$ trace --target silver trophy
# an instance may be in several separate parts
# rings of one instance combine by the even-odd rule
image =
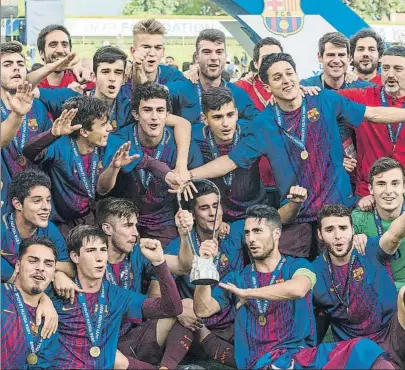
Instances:
[[[213,262],[213,259],[206,259],[202,258],[197,254],[195,246],[190,232],[187,232],[187,238],[189,243],[193,251],[194,255],[190,276],[190,280],[192,284],[197,285],[213,285],[218,284],[220,279],[218,271]],[[217,191],[218,197],[218,204],[219,205],[221,200],[220,196],[220,192],[217,186],[212,182],[208,180],[204,179],[194,179],[183,184],[179,188],[177,194],[178,205],[180,210],[182,210],[181,199],[181,195],[185,187],[191,182],[196,182],[205,183],[213,187]],[[218,206],[216,210],[214,222],[212,235],[212,239],[214,239],[218,216]]]

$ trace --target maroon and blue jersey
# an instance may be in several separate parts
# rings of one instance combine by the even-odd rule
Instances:
[[[235,221],[240,219],[244,219],[246,210],[249,206],[257,204],[263,204],[267,202],[266,191],[260,178],[259,167],[259,163],[260,159],[256,159],[249,168],[238,168],[228,175],[211,180],[219,187],[221,194],[221,202],[224,214],[224,221]],[[226,144],[217,144],[214,142],[213,135],[209,136],[210,135],[208,126],[201,124],[196,124],[192,126],[192,137],[198,145],[202,153],[205,164],[215,159],[213,152],[215,150],[219,156],[228,154],[236,143]],[[237,131],[238,138],[247,129],[246,124],[242,123],[237,125]],[[210,147],[214,146],[214,150]]]
[[[317,282],[314,288],[314,305],[322,309],[329,316],[332,332],[336,340],[344,340],[357,337],[368,337],[376,340],[385,335],[390,321],[397,309],[397,292],[392,278],[387,269],[388,264],[392,257],[384,252],[379,245],[380,237],[368,238],[365,257],[356,253],[352,269],[349,263],[342,266],[332,266],[335,287],[342,297],[347,279],[349,278],[349,290],[344,293],[349,295],[349,303],[347,307],[339,300],[335,292],[328,269],[327,258],[325,254],[318,257],[313,263],[313,268],[317,276]],[[351,273],[348,277],[349,269]]]
[[[122,168],[117,178],[116,185],[109,195],[130,199],[139,207],[138,225],[152,230],[156,230],[168,226],[175,226],[174,218],[176,206],[175,195],[168,192],[169,188],[165,182],[153,176],[149,178],[149,183],[145,184],[142,179],[142,174],[141,170],[135,168],[139,161],[137,160]],[[135,144],[134,131],[138,125],[130,125],[122,128],[110,136],[106,149],[103,162],[105,167],[108,166],[118,148],[123,144],[129,141],[131,142],[131,153],[135,152],[140,153],[142,152],[167,164],[171,169],[175,168],[177,156],[177,149],[173,131],[170,127],[166,127],[166,137],[160,152],[160,156],[156,156],[157,152],[157,148],[151,148],[140,145],[140,147]],[[203,162],[201,153],[196,143],[192,140],[190,146],[188,161],[188,168],[192,169],[201,166]],[[146,179],[150,176],[146,170]]]
[[[53,367],[53,361],[59,349],[59,333],[53,335],[48,339],[43,339],[42,343],[39,350],[36,354],[39,362],[35,365],[29,365],[27,362],[27,357],[31,350],[24,331],[24,324],[21,318],[14,298],[13,285],[9,284],[1,284],[1,361],[2,369],[32,369],[37,368],[47,369]],[[27,314],[34,341],[34,346],[37,347],[39,343],[42,326],[36,327],[36,308],[25,304],[25,310]]]
[[[56,222],[68,222],[86,215],[90,212],[89,203],[90,198],[81,178],[75,160],[74,150],[72,146],[70,137],[66,136],[62,136],[55,140],[46,148],[41,153],[38,160],[42,165],[44,170],[49,176],[52,182],[52,201],[54,205],[52,219]],[[86,155],[80,155],[87,178],[90,179],[93,163],[97,158],[98,154],[96,182],[103,169],[102,159],[104,148],[98,147],[96,156],[95,151]]]
[[[243,247],[242,243],[244,238],[244,219],[230,224],[230,233],[223,238],[218,238],[219,246],[219,254],[214,261],[219,273],[221,279],[232,271],[238,271],[243,269]],[[208,328],[215,328],[220,329],[228,327],[234,320],[235,311],[233,306],[229,305],[219,313],[203,321]],[[190,281],[190,274],[180,276],[174,276],[181,298],[193,298],[195,286]],[[178,255],[180,248],[180,238],[176,238],[169,243],[165,249],[165,254],[172,255]],[[191,234],[197,254],[199,253],[200,244],[194,229]]]
[[[2,259],[6,260],[14,269],[15,264],[18,259],[19,251],[19,247],[21,240],[21,238],[16,228],[16,236],[14,236],[13,229],[10,224],[10,217],[12,217],[11,213],[2,216],[1,239],[2,248],[1,253]],[[57,227],[49,220],[48,226],[44,228],[38,227],[35,232],[35,235],[47,237],[55,244],[58,252],[58,261],[65,262],[70,262],[69,254],[68,253],[65,240]],[[1,272],[1,277],[2,281],[7,281],[9,277],[8,277],[7,268],[3,276],[3,269]]]
[[[106,291],[106,300],[104,320],[103,319],[100,343],[101,355],[94,359],[89,352],[92,344],[87,333],[85,321],[77,297],[72,305],[69,300],[59,300],[55,301],[55,307],[59,316],[59,323],[58,330],[60,334],[60,347],[56,357],[55,368],[64,369],[109,369],[114,367],[114,364],[120,329],[122,319],[124,318],[136,321],[142,320],[142,307],[143,303],[147,297],[128,290],[113,285],[108,282],[104,282]],[[98,303],[100,292],[85,294],[90,314],[93,320],[93,326],[95,326],[96,316],[98,309]]]
[[[10,185],[14,174],[30,168],[35,167],[28,159],[25,159],[25,164],[21,162],[22,149],[31,138],[51,128],[52,124],[48,116],[48,112],[43,104],[38,99],[34,99],[32,106],[15,137],[8,145],[1,149],[1,180],[2,182],[1,197],[3,204],[1,207],[2,213],[11,212],[13,209],[9,195]],[[4,121],[10,113],[1,100],[1,120]]]
[[[333,91],[323,90],[316,96],[309,96],[305,97],[306,107],[306,134],[305,147],[309,157],[305,160],[301,159],[302,149],[286,136],[286,132],[299,138],[301,137],[301,115],[302,107],[291,112],[280,111],[284,122],[284,128],[279,128],[275,107],[269,105],[249,126],[249,130],[241,139],[238,145],[229,152],[229,157],[240,167],[247,168],[262,155],[266,155],[270,162],[275,176],[275,180],[282,199],[285,199],[291,186],[299,185],[308,189],[308,198],[301,208],[297,221],[304,222],[316,220],[317,214],[324,204],[343,204],[348,207],[352,207],[355,202],[351,187],[349,175],[343,166],[344,152],[339,136],[338,122],[344,122],[354,128],[359,127],[363,119],[366,107],[343,98]]]
[[[68,88],[62,88],[52,89],[40,88],[40,99],[45,105],[51,114],[56,119],[61,115],[63,104],[69,99],[76,96],[82,95]],[[118,129],[130,123],[134,122],[131,111],[131,107],[130,100],[123,95],[122,90],[120,90],[110,110],[110,122],[114,130]],[[90,95],[94,94],[94,90],[90,91]]]
[[[167,66],[162,64],[159,65],[156,80],[155,82],[162,85],[166,85],[170,82],[181,81],[186,79],[181,71],[171,66]],[[133,88],[132,77],[122,86],[120,91],[123,97],[129,100],[133,100]]]
[[[173,114],[183,117],[193,124],[198,123],[202,123],[201,119],[202,109],[201,101],[202,93],[202,87],[198,83],[194,84],[189,80],[167,83],[172,101]],[[220,86],[225,86],[231,90],[238,112],[239,122],[251,121],[259,112],[246,92],[235,84],[223,80]]]

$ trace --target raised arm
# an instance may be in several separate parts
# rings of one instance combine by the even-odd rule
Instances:
[[[280,208],[278,212],[281,218],[282,224],[288,224],[293,223],[298,215],[302,205],[307,199],[307,190],[299,186],[292,186],[288,195],[287,194],[287,198],[289,202]]]
[[[400,122],[405,122],[405,108],[387,107],[373,107],[367,106],[364,116],[365,119],[374,123],[381,124],[390,124]]]
[[[32,91],[32,86],[27,82],[23,82],[25,83],[18,86],[16,94],[12,96],[6,91],[6,95],[11,111],[7,119],[4,120],[1,124],[1,148],[3,148],[9,144],[13,139],[16,135],[21,126],[25,116],[31,109],[33,103],[34,95]]]
[[[76,57],[76,53],[72,52],[65,57],[52,63],[47,63],[42,67],[35,71],[29,73],[26,78],[29,83],[34,87],[38,84],[44,79],[52,73],[58,71],[62,71],[70,69],[80,61],[80,59]]]
[[[388,254],[393,255],[397,250],[401,242],[405,237],[405,211],[402,215],[393,221],[389,228],[382,236],[379,243],[381,248]]]
[[[192,214],[188,211],[184,210],[179,210],[176,215],[175,218],[176,225],[179,233],[180,239],[180,246],[178,255],[171,255],[165,254],[165,259],[169,267],[171,273],[179,276],[184,275],[190,273],[192,265],[194,254],[192,249],[188,241],[187,237],[187,233],[191,231],[193,227],[194,221]]]
[[[191,126],[190,122],[183,118],[169,113],[167,120],[167,126],[173,127],[177,150],[176,170],[180,175],[185,172],[187,172],[188,159],[188,155],[190,147],[191,137]]]
[[[51,129],[41,134],[36,136],[29,141],[23,149],[23,153],[31,162],[36,163],[40,162],[44,150],[60,137],[68,135],[82,127],[83,126],[79,124],[71,126],[71,122],[74,118],[77,112],[77,109],[72,109],[69,111],[65,110],[59,118],[53,122],[53,125]]]

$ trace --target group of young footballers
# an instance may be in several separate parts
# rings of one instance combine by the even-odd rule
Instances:
[[[295,62],[274,37],[263,38],[254,47],[253,60],[258,72],[234,83],[221,79],[226,62],[225,34],[215,29],[202,30],[196,41],[195,64],[187,74],[159,63],[164,55],[164,28],[158,20],[148,19],[135,24],[130,57],[117,47],[103,46],[95,52],[91,72],[73,51],[69,31],[61,25],[46,26],[38,36],[38,49],[45,66],[28,73],[21,44],[12,41],[1,44],[1,170],[2,192],[1,267],[1,366],[6,369],[60,368],[65,369],[173,369],[197,365],[180,365],[184,358],[214,361],[238,369],[311,369],[352,368],[392,369],[405,367],[405,129],[405,46],[386,47],[383,39],[371,29],[361,30],[349,40],[339,32],[326,33],[319,41],[319,57],[323,73],[300,81]],[[192,285],[189,273],[195,265],[195,252],[203,259],[211,259],[221,278],[218,285]],[[194,184],[186,188],[180,208],[175,194],[188,182]],[[324,340],[329,327],[334,341]],[[197,180],[210,178],[216,187]]]

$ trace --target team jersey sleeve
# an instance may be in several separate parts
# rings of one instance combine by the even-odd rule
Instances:
[[[203,161],[203,157],[200,149],[197,143],[192,139],[190,145],[188,161],[188,168],[193,169],[201,166],[205,163]]]
[[[48,237],[52,240],[56,247],[58,252],[58,261],[63,262],[71,262],[67,248],[65,239],[64,238],[59,230],[56,226],[56,225],[51,222],[49,222],[48,227],[49,231],[48,233]]]
[[[242,244],[244,240],[244,225],[245,221],[243,220],[239,220],[230,224],[230,236],[235,245],[241,249],[243,248]]]
[[[373,263],[375,264],[377,262],[382,265],[385,266],[387,262],[394,258],[395,255],[390,255],[385,252],[380,246],[380,241],[381,237],[377,235],[377,237],[368,238],[366,246],[366,255],[369,260]]]
[[[44,103],[46,107],[53,117],[55,119],[61,115],[62,111],[62,107],[65,102],[69,99],[76,96],[80,96],[81,95],[68,88],[44,89],[40,88],[40,100]]]
[[[172,106],[172,113],[175,115],[181,116],[181,100],[180,96],[179,87],[181,83],[182,82],[178,81],[176,82],[171,82],[167,84],[167,89],[168,87]]]
[[[308,277],[310,279],[311,283],[311,289],[315,286],[316,282],[316,275],[314,271],[314,269],[310,262],[303,258],[296,258],[293,262],[291,268],[291,279],[295,276],[299,276],[299,275]]]
[[[129,319],[143,319],[142,312],[142,307],[144,302],[147,298],[147,296],[137,293],[133,291],[121,288],[122,293],[124,296],[122,301],[124,306],[124,316]]]
[[[253,164],[256,159],[260,157],[266,153],[265,130],[265,123],[261,124],[262,122],[263,112],[253,121],[251,123],[241,136],[241,141],[227,154],[233,162],[240,167],[245,168],[249,168]]]
[[[14,272],[14,266],[13,266],[5,259],[1,255],[1,281],[3,282],[7,282],[12,276]]]
[[[45,343],[41,347],[38,358],[38,362],[36,366],[29,366],[29,370],[38,369],[55,369],[55,362],[56,354],[58,353],[60,345],[60,336],[58,332],[57,332],[50,337],[50,338],[45,340]]]
[[[351,215],[352,220],[355,234],[362,234],[366,233],[366,226],[365,213],[358,208],[354,209]]]
[[[259,112],[256,108],[254,104],[249,96],[243,89],[239,88],[238,88],[233,92],[236,101],[238,112],[239,121],[242,121],[242,123],[245,121],[250,121],[254,119],[258,114]]]
[[[333,111],[338,121],[354,128],[358,128],[361,124],[363,122],[364,116],[366,110],[366,106],[352,101],[340,95],[333,91],[327,90],[323,90],[320,95],[322,98],[325,105],[326,106]],[[331,124],[334,123],[327,121]]]
[[[217,285],[216,287],[212,289],[212,291],[211,296],[217,301],[220,306],[221,310],[223,310],[233,303],[232,295],[233,294],[223,289]],[[237,285],[236,282],[236,276],[234,271],[232,271],[225,275],[221,281],[222,284],[231,283]]]

